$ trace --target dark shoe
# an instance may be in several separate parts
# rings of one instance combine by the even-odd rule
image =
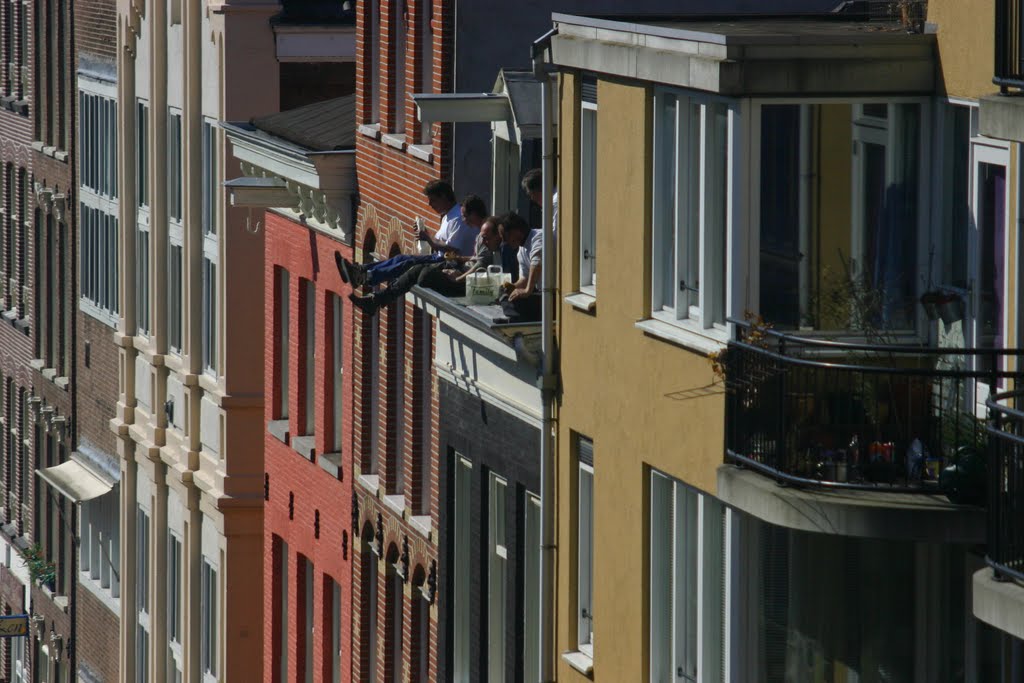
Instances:
[[[343,282],[347,284],[350,280],[347,270],[345,260],[339,252],[335,250],[334,259]]]
[[[377,314],[379,307],[375,299],[372,295],[366,296],[358,296],[352,292],[348,297],[351,302],[365,314],[372,317]]]

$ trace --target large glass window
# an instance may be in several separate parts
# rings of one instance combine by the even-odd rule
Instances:
[[[775,326],[790,329],[847,330],[865,334],[880,331],[910,331],[916,328],[915,304],[923,276],[918,257],[921,105],[917,103],[836,104],[766,104],[760,106],[760,313]]]
[[[524,625],[523,648],[524,678],[529,681],[540,680],[540,562],[541,558],[540,545],[540,498],[528,492],[525,497],[525,509],[523,555],[523,595]]]
[[[664,92],[655,96],[653,189],[654,193],[653,271],[652,310],[656,318],[673,323],[685,320],[698,329],[708,329],[725,322],[727,220],[729,160],[729,109],[726,103]]]
[[[597,222],[596,218],[597,196],[597,102],[583,101],[581,107],[580,126],[580,288],[584,291],[596,292],[597,278]]]
[[[472,566],[472,544],[471,531],[473,523],[472,498],[472,483],[473,467],[471,462],[455,453],[454,458],[455,523],[454,542],[453,639],[453,680],[458,681],[470,681],[471,639],[471,612],[473,601],[469,598]]]
[[[219,632],[218,609],[219,594],[218,573],[215,567],[204,557],[202,562],[201,589],[201,664],[204,677],[216,680],[218,669],[218,636]]]
[[[167,651],[167,675],[168,683],[180,683],[182,677],[183,665],[182,628],[183,630],[182,598],[183,592],[182,577],[183,571],[182,567],[183,557],[181,540],[173,533],[167,533],[167,548],[166,621],[168,642]]]
[[[283,420],[289,417],[290,352],[290,279],[288,271],[276,266],[275,271],[275,308],[276,318],[275,341],[275,350],[278,388],[277,397],[277,418]]]
[[[302,316],[302,335],[304,347],[302,362],[302,386],[304,423],[303,434],[312,435],[315,431],[315,422],[316,406],[315,397],[316,341],[316,292],[314,284],[311,280],[301,279],[300,283]]]
[[[721,680],[724,636],[724,508],[719,502],[660,473],[651,471],[650,503],[650,667],[652,683],[675,680]]]
[[[149,681],[149,632],[151,624],[150,619],[150,588],[149,573],[150,535],[149,516],[141,506],[136,506],[136,580],[135,587],[137,612],[136,645],[136,680],[142,682]]]
[[[332,425],[330,451],[340,453],[342,447],[344,378],[343,366],[344,356],[344,334],[343,305],[341,297],[332,293],[328,295],[330,303],[331,327],[331,355],[330,359],[332,403],[331,419]]]

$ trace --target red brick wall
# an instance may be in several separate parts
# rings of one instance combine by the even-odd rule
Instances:
[[[348,338],[343,342],[342,451],[342,467],[337,478],[270,434],[266,434],[265,463],[269,494],[265,507],[264,574],[264,681],[277,681],[280,606],[275,577],[281,560],[274,555],[274,535],[288,544],[289,615],[289,680],[296,680],[304,660],[303,617],[304,591],[300,554],[314,565],[314,623],[323,637],[313,641],[314,671],[326,671],[330,664],[330,615],[331,595],[326,592],[329,578],[341,587],[342,681],[352,680],[348,668],[351,640],[351,503],[352,499],[351,392],[352,342]],[[324,453],[331,438],[327,426],[332,414],[330,366],[333,343],[328,292],[343,297],[343,330],[352,330],[350,305],[346,297],[351,290],[341,280],[334,262],[335,250],[352,259],[352,247],[270,212],[265,216],[266,236],[265,287],[266,345],[265,378],[267,390],[276,396],[281,388],[273,351],[279,329],[276,311],[275,267],[288,270],[290,287],[290,435],[302,434],[302,385],[299,380],[305,348],[299,332],[303,309],[299,304],[299,282],[304,279],[314,282],[316,301],[315,431],[317,455]],[[273,419],[273,401],[266,401],[265,419]]]

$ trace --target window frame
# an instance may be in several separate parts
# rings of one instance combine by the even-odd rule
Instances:
[[[152,274],[150,214],[150,196],[151,184],[149,175],[151,154],[149,134],[151,122],[149,102],[137,98],[135,111],[136,117],[136,145],[135,168],[137,176],[135,241],[136,247],[135,291],[136,303],[136,333],[147,338],[152,333],[152,307],[151,302]]]
[[[200,606],[201,628],[200,644],[201,648],[201,672],[206,683],[215,683],[218,674],[219,650],[219,597],[220,591],[218,566],[203,555],[201,571],[201,602]]]
[[[731,312],[729,290],[734,271],[732,253],[734,227],[733,212],[737,184],[734,179],[737,169],[734,163],[740,103],[735,100],[692,91],[658,88],[654,95],[652,134],[653,141],[652,184],[651,318],[724,342],[727,338],[727,320]],[[713,111],[718,108],[725,116],[724,141],[708,131]],[[672,128],[672,145],[662,143],[666,121],[664,101],[672,98],[672,116],[667,122]],[[673,277],[671,282],[666,281],[666,271],[658,263],[670,254]],[[724,186],[706,181],[718,172],[725,176]],[[660,178],[668,173],[672,179],[671,185],[659,188]],[[724,154],[710,154],[716,142],[724,145]],[[722,234],[717,234],[711,220],[718,220]],[[673,302],[667,303],[664,297],[671,289]],[[723,160],[724,168],[715,168],[715,159]],[[720,207],[722,215],[716,217],[712,207]],[[659,153],[671,149],[671,159]],[[683,165],[683,157],[698,166]],[[697,141],[688,135],[696,129]],[[664,204],[666,194],[670,195],[668,208]],[[664,247],[670,236],[671,249]],[[683,131],[689,131],[683,140]]]
[[[598,106],[597,102],[581,101],[580,106],[580,237],[580,248],[579,291],[596,297],[597,283],[597,216],[597,148]]]
[[[167,237],[167,275],[166,282],[167,324],[166,345],[169,352],[179,356],[185,354],[184,318],[186,303],[184,299],[185,261],[183,210],[183,115],[180,109],[168,106],[167,119]]]
[[[487,653],[488,681],[492,683],[502,683],[505,679],[507,651],[506,642],[507,619],[508,575],[509,569],[507,540],[508,482],[491,470],[488,474],[488,509],[487,522],[488,526],[487,547],[487,602],[488,634]]]
[[[203,255],[202,278],[202,322],[201,341],[202,365],[204,373],[216,377],[220,370],[219,329],[220,325],[219,286],[219,267],[220,235],[219,224],[221,197],[219,184],[220,172],[220,136],[217,121],[204,117],[202,124],[202,243]]]

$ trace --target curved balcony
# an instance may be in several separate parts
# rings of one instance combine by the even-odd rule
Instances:
[[[779,483],[797,488],[868,491],[907,494],[944,494],[954,503],[981,504],[985,496],[985,461],[988,438],[983,407],[992,387],[999,387],[1009,377],[1007,356],[1020,355],[1015,351],[878,344],[854,344],[797,336],[737,323],[737,339],[731,342],[726,353],[726,460],[775,479]]]
[[[1024,581],[1024,409],[1024,389],[994,395],[986,402],[991,416],[989,425],[990,455],[988,502],[988,544],[987,561],[999,577]]]

